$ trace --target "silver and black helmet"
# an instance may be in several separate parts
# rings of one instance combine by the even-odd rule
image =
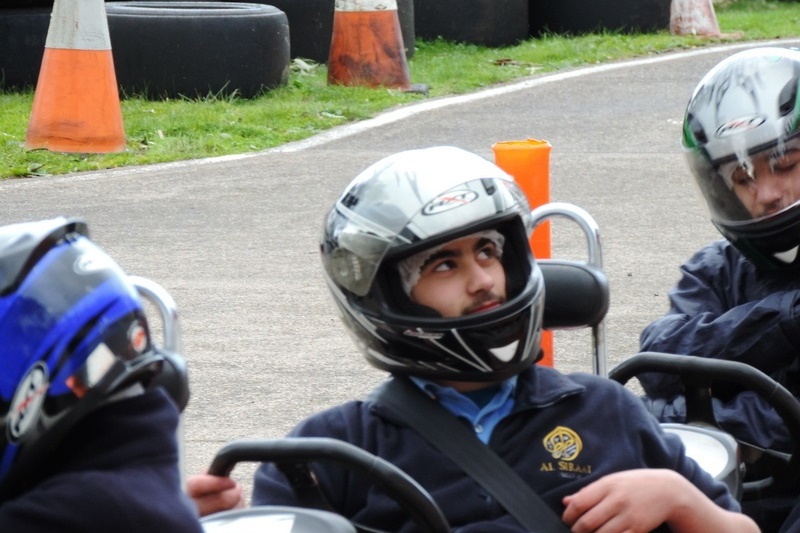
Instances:
[[[755,186],[758,180],[754,160],[765,157],[773,171],[777,169],[788,177],[798,173],[797,182],[800,183],[800,163],[795,169],[780,161],[800,160],[800,144],[798,90],[800,79],[800,54],[797,50],[772,47],[763,47],[737,53],[720,62],[705,75],[694,91],[687,108],[683,128],[683,144],[690,169],[708,206],[713,223],[726,238],[759,267],[777,269],[800,267],[800,187],[790,186],[787,178],[781,200],[768,210],[749,209],[737,193],[737,187]]]
[[[524,195],[513,179],[492,163],[475,154],[454,147],[442,146],[396,153],[377,162],[356,177],[333,206],[325,221],[321,244],[324,277],[348,329],[360,350],[371,364],[389,372],[438,379],[469,381],[494,381],[512,376],[539,358],[544,287],[541,272],[534,261],[528,243],[531,227],[530,207]],[[504,236],[502,259],[507,278],[507,301],[488,311],[455,318],[444,318],[431,309],[412,303],[402,286],[396,263],[418,252],[486,229],[495,229]]]

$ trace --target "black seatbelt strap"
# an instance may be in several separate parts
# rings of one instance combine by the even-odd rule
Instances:
[[[373,398],[420,434],[436,448],[447,456],[485,489],[528,531],[546,531],[550,533],[569,533],[569,530],[560,518],[510,466],[477,438],[473,431],[433,399],[429,397],[406,377],[393,377],[375,391]]]

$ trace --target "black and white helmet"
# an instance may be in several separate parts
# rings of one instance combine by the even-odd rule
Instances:
[[[517,374],[539,358],[544,287],[541,273],[532,256],[528,240],[532,229],[529,204],[520,188],[501,169],[479,156],[455,147],[443,146],[401,152],[378,161],[354,178],[326,217],[321,245],[324,277],[352,337],[371,365],[390,372],[429,378],[468,381],[496,381]],[[402,286],[397,262],[418,252],[490,228],[502,234],[502,260],[506,274],[507,300],[497,308],[456,318],[444,318],[430,308],[412,303]]]
[[[800,187],[795,191],[787,189],[779,207],[766,213],[751,212],[737,196],[734,186],[739,175],[749,175],[755,183],[754,160],[756,156],[768,155],[771,166],[787,154],[800,149],[798,86],[800,79],[800,51],[773,47],[763,47],[737,53],[723,60],[704,76],[696,88],[687,107],[683,129],[683,144],[689,166],[708,206],[713,223],[726,238],[759,267],[778,269],[800,267]]]

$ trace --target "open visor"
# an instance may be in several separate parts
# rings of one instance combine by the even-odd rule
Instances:
[[[324,267],[334,281],[355,295],[364,296],[369,292],[379,268],[387,254],[415,249],[415,244],[424,241],[426,247],[437,244],[437,236],[447,237],[455,230],[459,230],[503,214],[513,212],[520,213],[525,220],[530,220],[530,209],[523,193],[510,178],[483,177],[460,183],[447,190],[431,190],[423,180],[393,180],[387,189],[386,180],[372,181],[356,186],[338,202],[328,217],[324,239],[321,245]],[[398,183],[406,184],[402,191]]]
[[[699,148],[686,150],[685,155],[701,193],[706,201],[713,221],[728,227],[744,225],[769,219],[789,209],[800,201],[800,138],[794,136],[786,141],[758,147],[712,162],[705,151]]]

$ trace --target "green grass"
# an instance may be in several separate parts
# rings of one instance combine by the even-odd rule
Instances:
[[[800,36],[800,3],[765,0],[730,0],[715,7],[723,37],[714,39],[670,35],[668,31],[637,35],[606,33],[569,37],[552,35],[531,39],[512,47],[492,48],[438,41],[431,42],[419,41],[408,69],[413,83],[425,83],[429,88],[428,96],[391,90],[326,85],[326,66],[294,61],[288,85],[252,99],[213,95],[200,99],[153,101],[133,96],[122,98],[121,105],[127,144],[125,152],[110,154],[64,154],[41,150],[25,151],[23,144],[33,97],[32,91],[0,94],[0,178],[55,175],[65,173],[259,151],[309,137],[333,127],[371,117],[387,109],[431,98],[460,94],[530,76],[579,66],[742,40],[750,41]]]

